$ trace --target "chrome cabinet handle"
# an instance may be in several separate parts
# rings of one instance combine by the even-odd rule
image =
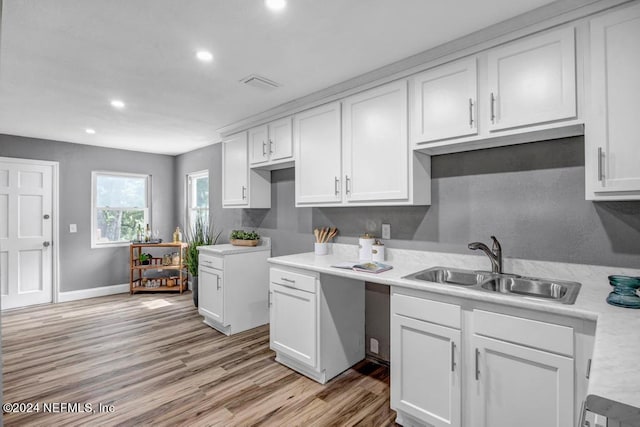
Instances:
[[[274,154],[273,146],[274,144],[272,140],[270,139],[268,140],[269,144],[269,154]]]
[[[242,199],[245,200],[246,198],[246,187],[244,186],[242,186]]]
[[[262,151],[263,157],[266,157],[267,153],[266,152],[266,146],[267,142],[263,140],[262,145]]]
[[[285,278],[281,278],[282,281],[285,282],[291,283],[294,284],[295,282],[295,280]]]
[[[479,351],[476,347],[475,352],[475,379],[476,381],[479,380],[480,371],[479,368]]]
[[[346,183],[345,187],[345,191],[348,196],[351,192],[350,177],[349,179],[348,175],[345,175],[345,183]]]
[[[469,98],[469,125],[472,129],[473,127],[474,122],[473,111],[473,105],[474,107],[473,99],[471,98]]]
[[[456,364],[455,363],[455,357],[454,353],[455,349],[455,342],[452,341],[451,344],[451,371],[454,372]]]
[[[490,111],[491,121],[494,125],[495,123],[496,116],[495,113],[495,100],[496,100],[495,96],[493,92],[491,92],[490,97]]]
[[[585,374],[586,379],[589,379],[590,375],[590,374],[592,359],[589,359],[588,362],[587,366],[586,375]]]
[[[339,183],[339,179],[336,175],[334,178],[334,193],[336,196],[339,195],[339,189],[338,187]]]
[[[602,147],[598,147],[598,153],[597,151],[598,160],[597,165],[598,163],[598,181],[602,181],[604,180],[603,161],[602,163],[603,157],[603,151]]]
[[[216,276],[217,280],[216,287],[217,285],[217,290],[220,290],[221,289],[220,282],[220,277],[218,276]]]

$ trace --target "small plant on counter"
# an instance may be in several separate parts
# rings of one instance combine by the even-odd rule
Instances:
[[[260,239],[260,235],[254,231],[248,232],[247,232],[243,230],[234,230],[231,232],[230,239],[233,240],[258,240]]]

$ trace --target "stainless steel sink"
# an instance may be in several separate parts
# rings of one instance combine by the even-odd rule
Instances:
[[[525,277],[510,274],[485,272],[443,267],[434,267],[403,277],[404,279],[424,281],[461,286],[485,292],[497,292],[518,297],[524,297],[548,300],[565,304],[574,304],[581,287],[581,283]]]
[[[434,267],[429,269],[415,273],[404,278],[409,279],[426,281],[445,284],[449,284],[463,286],[472,286],[480,284],[491,276],[489,272],[485,273],[459,269],[440,267]]]
[[[576,282],[568,282],[554,281],[532,278],[524,278],[502,277],[498,276],[484,282],[479,286],[486,290],[508,294],[514,294],[557,301],[566,304],[573,304],[577,297],[581,284]]]

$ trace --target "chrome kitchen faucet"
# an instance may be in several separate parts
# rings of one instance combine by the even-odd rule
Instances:
[[[503,263],[501,246],[499,242],[495,236],[490,236],[493,242],[491,250],[485,244],[481,242],[477,242],[469,243],[468,248],[472,250],[480,249],[488,256],[491,262],[492,270],[493,273],[503,273]]]

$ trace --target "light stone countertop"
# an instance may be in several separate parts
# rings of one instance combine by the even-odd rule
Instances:
[[[222,244],[202,246],[196,248],[201,252],[209,253],[215,255],[226,255],[243,253],[261,251],[266,251],[271,249],[271,245],[270,238],[266,237],[262,237],[258,245],[256,246],[236,246],[229,244]]]
[[[582,286],[575,304],[568,305],[527,298],[474,290],[458,286],[403,279],[402,277],[431,267],[442,266],[475,270],[489,270],[490,266],[487,256],[466,255],[386,248],[386,263],[394,266],[390,271],[375,274],[331,267],[335,263],[358,260],[357,245],[331,244],[328,256],[316,256],[313,252],[268,258],[270,263],[386,285],[404,287],[428,291],[434,293],[563,315],[596,322],[596,331],[587,396],[587,407],[592,411],[626,423],[630,426],[640,426],[640,310],[622,308],[609,305],[605,300],[611,289],[607,276],[614,274],[640,276],[640,269],[634,269],[514,259],[504,258],[504,271],[532,277],[581,282]]]

